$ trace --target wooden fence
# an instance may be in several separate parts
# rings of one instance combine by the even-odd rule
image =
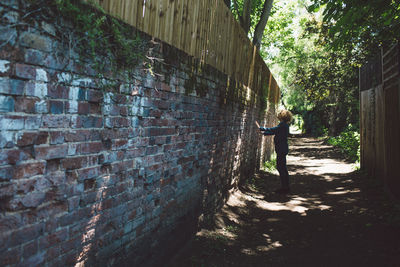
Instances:
[[[85,0],[99,5],[109,14],[116,17],[142,31],[167,43],[201,60],[201,62],[210,65],[256,91],[266,87],[261,84],[268,80],[269,90],[278,94],[279,88],[265,63],[233,16],[231,12],[222,0],[90,0]]]
[[[400,200],[400,129],[400,45],[396,43],[393,47],[383,48],[378,55],[367,64],[360,68],[360,116],[361,148],[361,168],[367,170],[369,174],[376,176],[383,179],[388,190]]]

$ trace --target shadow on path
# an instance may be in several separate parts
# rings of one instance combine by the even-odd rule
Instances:
[[[399,206],[391,203],[376,180],[354,171],[350,163],[345,161],[339,152],[315,138],[291,138],[291,151],[288,157],[288,166],[291,177],[292,194],[286,196],[274,194],[274,190],[279,187],[279,176],[261,171],[247,184],[232,194],[228,202],[218,214],[215,224],[208,229],[201,229],[189,243],[171,262],[169,266],[322,266],[400,266],[400,221]]]

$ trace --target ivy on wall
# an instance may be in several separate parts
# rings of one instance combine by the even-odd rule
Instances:
[[[131,80],[133,76],[133,71],[139,67],[150,72],[152,71],[151,57],[148,55],[151,51],[148,46],[148,42],[142,38],[138,31],[126,24],[108,15],[101,7],[90,2],[88,4],[78,0],[30,0],[27,9],[27,14],[23,18],[33,25],[39,21],[44,21],[56,27],[56,34],[61,43],[68,46],[69,53],[65,56],[71,61],[78,61],[79,64],[93,69],[98,78],[103,78],[108,72],[118,76],[122,76],[124,80]],[[101,86],[108,90],[114,86],[109,83],[106,83]]]

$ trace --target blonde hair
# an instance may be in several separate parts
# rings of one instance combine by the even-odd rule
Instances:
[[[291,112],[287,110],[282,110],[278,112],[277,117],[280,121],[285,121],[283,122],[289,123],[291,121],[293,116]]]

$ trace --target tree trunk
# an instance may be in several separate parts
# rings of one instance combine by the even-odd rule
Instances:
[[[246,34],[246,36],[249,32],[251,24],[251,0],[245,0],[244,3],[243,8],[243,12],[242,16],[241,25],[244,30]]]
[[[271,12],[273,1],[274,0],[265,0],[263,8],[262,14],[258,23],[255,29],[255,31],[253,39],[253,43],[257,48],[258,51],[260,48],[261,43],[264,31]]]
[[[224,2],[227,6],[229,9],[231,6],[231,0],[224,0]]]

